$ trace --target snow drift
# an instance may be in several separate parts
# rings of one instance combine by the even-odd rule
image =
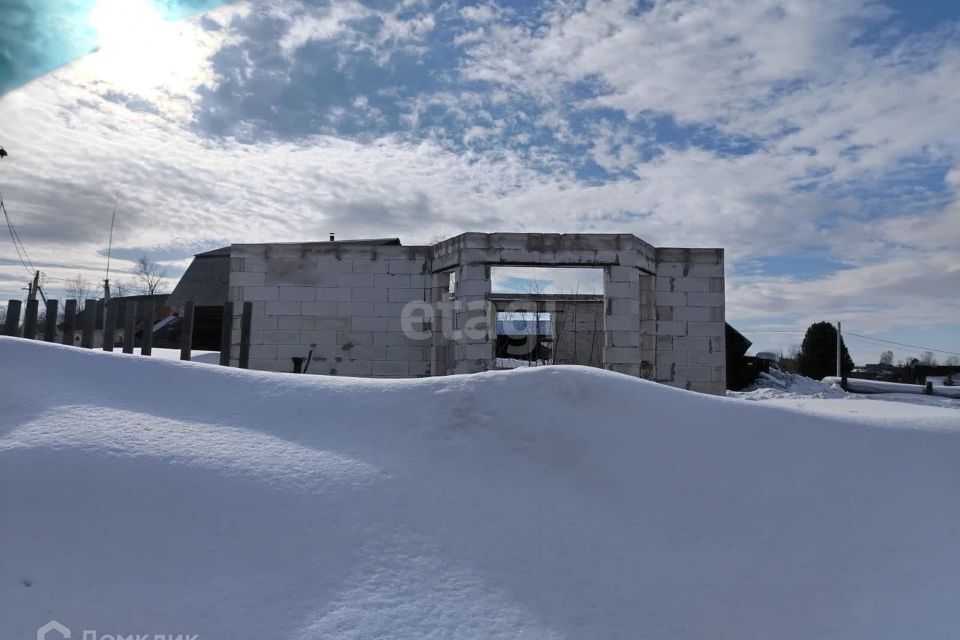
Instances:
[[[52,617],[79,633],[191,633],[203,639],[370,638],[738,638],[946,638],[960,629],[960,508],[960,419],[954,410],[913,406],[910,420],[880,416],[887,403],[864,403],[862,412],[842,419],[685,392],[606,372],[574,367],[551,367],[402,382],[272,374],[95,352],[4,338],[0,340],[0,620],[4,638],[28,638]]]
[[[826,379],[819,381],[797,374],[771,368],[769,372],[760,372],[756,381],[751,385],[741,391],[728,391],[726,396],[752,400],[764,400],[776,398],[841,398],[848,395],[838,383],[834,384]]]

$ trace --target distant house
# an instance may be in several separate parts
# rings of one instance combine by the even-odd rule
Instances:
[[[725,326],[726,346],[726,374],[727,389],[737,391],[745,388],[754,382],[761,372],[768,372],[771,364],[770,360],[766,358],[747,356],[746,353],[753,343],[727,322]]]
[[[117,309],[114,339],[116,347],[122,344],[126,316],[129,305],[134,305],[135,311],[135,327],[136,335],[140,335],[144,323],[148,321],[147,314],[147,302],[153,302],[153,311],[149,321],[154,323],[165,315],[165,309],[167,294],[116,296],[110,298],[111,304],[117,305]],[[76,326],[80,328],[87,326],[87,319],[90,314],[94,314],[94,325],[97,329],[94,343],[98,345],[102,344],[102,330],[105,320],[105,300],[101,299],[94,304],[87,305],[77,313]],[[75,341],[78,345],[81,339],[80,332],[76,332]]]
[[[938,386],[944,385],[949,386],[960,385],[960,366],[940,365],[941,366],[917,365],[912,368],[913,382],[917,384],[924,384],[930,382]]]
[[[496,349],[497,367],[509,367],[517,361],[538,362],[549,363],[553,361],[554,349],[553,322],[548,318],[537,318],[535,314],[533,317],[514,317],[506,319],[498,319],[496,323],[496,332],[497,340]]]

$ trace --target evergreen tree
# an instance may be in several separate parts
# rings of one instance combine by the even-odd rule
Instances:
[[[836,343],[837,335],[836,328],[828,322],[813,323],[807,330],[801,348],[799,359],[799,372],[803,375],[817,380],[836,374]],[[841,349],[842,373],[846,376],[853,368],[854,364],[841,337]]]

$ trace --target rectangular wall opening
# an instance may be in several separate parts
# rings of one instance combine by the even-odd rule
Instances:
[[[553,352],[554,344],[550,312],[529,312],[506,311],[497,313],[497,322],[496,331],[497,339],[495,353],[497,369],[510,369],[523,366],[541,366],[553,363]]]
[[[498,293],[562,295],[604,295],[603,268],[518,266],[493,266],[491,270],[491,292]]]
[[[496,368],[570,364],[603,367],[604,323],[603,268],[493,267],[491,271],[492,291],[490,298],[497,312]]]

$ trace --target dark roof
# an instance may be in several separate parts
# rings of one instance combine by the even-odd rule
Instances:
[[[195,254],[195,257],[224,256],[230,256],[230,246],[227,246],[216,249],[211,250],[197,254]]]
[[[166,305],[170,307],[182,306],[186,301],[193,300],[195,307],[208,306],[221,306],[227,302],[228,294],[230,263],[230,247],[224,247],[195,255],[193,260],[166,301]]]
[[[726,350],[728,354],[734,354],[742,357],[753,344],[741,333],[728,323],[725,323],[725,336]]]
[[[354,244],[380,246],[401,246],[401,242],[399,238],[381,238],[379,239],[368,239],[346,240],[336,240],[328,242],[330,244]]]
[[[117,328],[123,327],[128,304],[136,304],[135,321],[140,322],[145,319],[146,311],[145,301],[153,301],[153,311],[154,317],[166,303],[167,294],[138,294],[127,296],[113,296],[109,303],[117,306]],[[104,316],[104,299],[98,299],[96,305],[89,305],[77,312],[76,326],[84,327],[86,320],[85,313],[96,313],[96,323],[102,327]]]

